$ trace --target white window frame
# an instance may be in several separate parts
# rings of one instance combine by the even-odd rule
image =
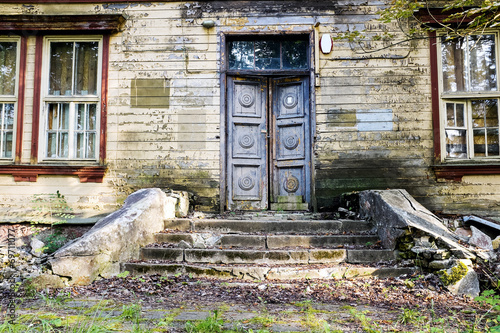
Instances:
[[[20,48],[21,44],[20,41],[20,37],[8,37],[0,36],[0,42],[16,42],[16,69],[15,78],[14,95],[0,95],[0,161],[5,162],[10,162],[14,160],[15,156],[17,125],[18,92],[19,86],[19,78],[20,56]],[[3,154],[4,149],[3,132],[4,132],[3,125],[3,111],[4,111],[2,106],[7,103],[12,103],[14,108],[14,116],[12,140],[12,144],[11,157],[4,157]]]
[[[441,162],[461,162],[470,161],[477,162],[500,161],[500,156],[494,156],[478,157],[474,155],[474,138],[473,133],[472,110],[471,104],[473,100],[497,99],[498,117],[500,123],[500,56],[500,39],[499,32],[495,31],[484,31],[481,35],[495,35],[495,53],[497,86],[495,90],[490,91],[444,92],[443,68],[442,67],[443,61],[441,49],[441,39],[444,35],[437,35],[438,69],[440,104],[440,130]],[[461,158],[447,157],[446,144],[446,129],[451,127],[447,125],[447,112],[446,103],[461,103],[465,105],[464,119],[464,123],[466,131],[467,157]]]
[[[103,36],[99,35],[91,35],[87,36],[48,36],[44,38],[42,79],[41,94],[40,113],[39,152],[40,160],[45,162],[64,161],[70,162],[75,161],[80,164],[83,162],[95,163],[99,161],[101,105],[102,66]],[[61,95],[49,95],[50,57],[50,44],[53,42],[98,42],[99,46],[97,64],[97,93],[94,95],[75,95],[71,96]],[[69,152],[68,157],[48,157],[48,107],[49,103],[69,103],[69,110],[68,149]],[[76,105],[88,103],[96,104],[96,117],[95,158],[76,158],[77,149],[76,144]]]

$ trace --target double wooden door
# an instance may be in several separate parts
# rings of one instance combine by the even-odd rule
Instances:
[[[255,210],[268,209],[271,203],[286,200],[286,196],[302,197],[303,202],[310,203],[311,191],[310,161],[311,157],[309,82],[309,77],[227,77],[227,109],[226,166],[227,206],[228,210]]]

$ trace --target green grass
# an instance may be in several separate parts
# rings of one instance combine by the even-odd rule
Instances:
[[[219,314],[218,310],[213,311],[215,312],[209,314],[209,315],[205,320],[194,322],[189,321],[185,324],[185,328],[186,332],[191,333],[216,333],[223,332],[223,328],[224,322],[222,318],[219,318]]]

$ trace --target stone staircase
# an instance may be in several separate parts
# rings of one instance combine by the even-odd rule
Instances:
[[[372,275],[382,277],[396,276],[413,272],[412,268],[398,268],[393,265],[380,265],[375,263],[395,261],[394,251],[383,249],[377,245],[379,241],[372,224],[361,220],[289,220],[290,215],[283,215],[281,219],[274,217],[233,220],[229,219],[173,219],[165,221],[165,231],[156,234],[156,243],[141,249],[141,260],[121,264],[121,270],[135,274],[188,275],[194,277],[212,277],[230,279],[238,278],[243,279],[274,280],[313,278],[340,278]]]

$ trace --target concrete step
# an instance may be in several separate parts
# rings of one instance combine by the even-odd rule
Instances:
[[[271,209],[277,211],[306,211],[310,208],[309,207],[308,203],[287,202],[280,202],[276,203],[271,203]]]
[[[220,236],[220,239],[213,245],[217,247],[233,247],[256,248],[265,248],[272,249],[288,247],[321,247],[323,248],[336,247],[340,245],[365,245],[374,244],[380,239],[375,235],[331,235],[327,236],[315,235],[280,235],[224,234]],[[156,243],[169,243],[175,245],[183,241],[193,246],[204,234],[188,233],[159,233],[155,235]]]
[[[153,274],[159,274],[167,276],[182,275],[197,277],[204,277],[222,279],[242,279],[265,280],[290,280],[313,279],[338,279],[374,276],[380,278],[387,278],[400,276],[404,274],[412,275],[415,271],[415,268],[401,267],[368,267],[356,265],[325,265],[321,267],[312,267],[305,265],[292,265],[275,267],[252,265],[206,265],[182,263],[155,263],[141,262],[139,263],[126,263],[121,265],[121,271],[129,271],[132,275]]]
[[[233,233],[240,234],[245,233],[256,234],[261,233],[284,234],[341,234],[346,232],[353,233],[369,232],[374,226],[370,223],[365,221],[355,220],[306,220],[284,221],[235,220],[199,219],[171,219],[165,221],[165,229],[172,230],[198,232],[227,233]]]
[[[374,263],[382,261],[390,261],[395,259],[394,251],[390,250],[366,249],[268,249],[264,250],[248,249],[193,249],[171,248],[146,247],[141,249],[141,256],[142,260],[155,260],[191,263],[218,264],[265,264],[270,265],[293,264],[326,264],[339,263],[343,262],[356,264],[361,263]]]

